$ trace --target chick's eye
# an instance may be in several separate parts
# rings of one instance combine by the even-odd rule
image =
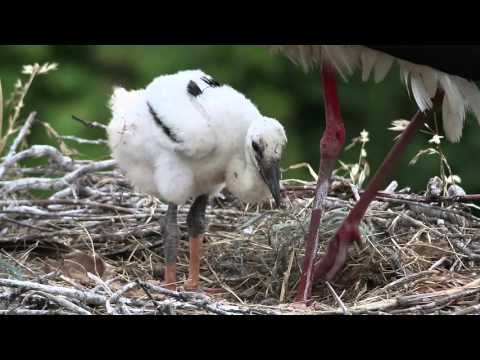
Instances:
[[[259,145],[254,141],[252,141],[252,147],[255,152],[259,154],[260,154],[261,150]]]

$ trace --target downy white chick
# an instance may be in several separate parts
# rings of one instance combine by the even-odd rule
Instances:
[[[177,221],[177,207],[194,198],[187,220],[190,238],[190,263],[189,278],[185,287],[189,289],[198,289],[201,244],[205,230],[205,212],[209,197],[225,187],[241,200],[250,203],[262,202],[272,195],[278,206],[280,202],[280,159],[287,140],[283,126],[276,120],[262,115],[254,104],[243,95],[229,86],[220,84],[210,76],[199,70],[189,70],[170,75],[160,76],[144,89],[133,91],[116,88],[110,102],[112,119],[108,127],[109,145],[119,167],[139,190],[169,203],[166,219],[165,254],[166,259],[165,282],[169,288],[175,289],[177,244],[179,235]]]

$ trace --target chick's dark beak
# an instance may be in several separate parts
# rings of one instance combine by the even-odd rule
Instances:
[[[281,175],[279,163],[278,161],[268,161],[270,162],[263,161],[259,161],[259,169],[263,180],[268,187],[275,201],[277,207],[281,207],[280,185]]]

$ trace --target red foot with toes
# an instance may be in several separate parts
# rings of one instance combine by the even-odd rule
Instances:
[[[315,263],[314,270],[314,281],[317,282],[322,280],[326,281],[330,281],[343,266],[346,260],[349,247],[355,242],[361,245],[361,237],[357,226],[352,227],[345,223],[337,232],[335,236],[330,241],[326,253],[319,261]]]

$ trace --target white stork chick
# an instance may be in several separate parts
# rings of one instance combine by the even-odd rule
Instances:
[[[192,290],[198,288],[201,244],[205,230],[205,212],[209,196],[215,194],[225,186],[242,201],[256,203],[263,201],[272,195],[278,206],[280,202],[280,174],[279,163],[287,139],[283,126],[276,120],[262,115],[254,104],[243,95],[227,85],[221,85],[210,76],[199,70],[189,70],[170,75],[160,76],[144,89],[133,91],[116,88],[110,102],[112,119],[108,127],[109,145],[119,167],[139,190],[169,203],[166,219],[165,254],[166,261],[165,282],[169,288],[175,289],[177,244],[179,235],[177,221],[177,207],[192,199],[194,200],[187,218],[190,240],[190,261],[189,278],[185,287]]]

